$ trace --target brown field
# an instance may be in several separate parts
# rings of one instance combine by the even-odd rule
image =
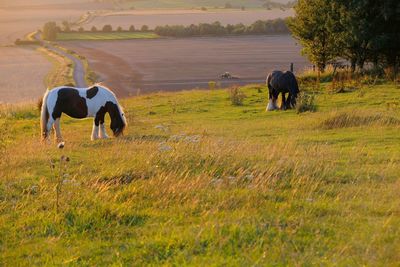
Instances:
[[[186,25],[202,23],[210,23],[218,21],[225,25],[226,24],[238,24],[236,23],[250,24],[258,20],[264,20],[289,17],[293,15],[293,10],[288,10],[284,11],[280,10],[274,10],[240,11],[233,10],[215,11],[183,10],[151,10],[137,11],[133,10],[133,11],[106,13],[97,17],[85,26],[86,29],[90,29],[93,26],[100,28],[106,24],[110,24],[116,27],[120,26],[124,28],[129,28],[130,24],[136,27],[140,27],[145,24],[151,28],[162,25]]]
[[[45,92],[44,79],[51,68],[51,63],[44,57],[32,48],[28,48],[0,47],[0,103],[22,102],[26,101],[36,100]]]
[[[77,20],[84,12],[84,10],[73,7],[62,9],[47,6],[21,7],[22,4],[33,4],[39,5],[39,1],[10,1],[6,2],[1,2],[0,11],[0,96],[0,103],[35,100],[42,95],[45,89],[44,80],[46,76],[50,71],[52,66],[50,62],[40,53],[33,47],[14,47],[13,44],[17,37],[23,39],[25,35],[42,27],[44,23],[48,21]]]
[[[290,36],[244,36],[242,37],[216,37],[169,39],[113,41],[76,41],[64,42],[63,45],[87,57],[91,68],[101,76],[101,80],[115,90],[119,96],[135,95],[140,88],[140,93],[163,90],[173,90],[197,88],[207,88],[209,81],[218,79],[218,75],[226,71],[238,76],[242,79],[230,81],[235,84],[258,82],[263,82],[268,72],[274,69],[288,69],[291,62],[295,64],[295,70],[302,70],[309,65],[308,61],[300,55],[300,48]]]

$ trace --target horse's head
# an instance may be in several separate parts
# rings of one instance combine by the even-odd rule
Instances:
[[[106,107],[107,105],[107,110],[110,116],[111,120],[110,128],[112,130],[115,137],[122,135],[124,130],[127,125],[126,119],[122,107],[117,104],[111,102],[107,102]]]

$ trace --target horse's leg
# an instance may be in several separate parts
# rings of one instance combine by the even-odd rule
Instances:
[[[286,95],[283,91],[282,93],[282,97],[280,109],[282,110],[286,110],[287,109],[287,105],[286,96],[284,95]]]
[[[94,119],[92,132],[91,137],[91,139],[92,141],[98,139],[99,137],[99,126],[98,121],[96,124],[96,119]]]
[[[279,92],[274,90],[273,93],[272,101],[274,110],[278,109],[277,101],[279,96]]]
[[[99,125],[99,137],[103,139],[105,139],[109,138],[109,137],[106,132],[106,129],[104,123],[105,112],[104,110],[100,110],[96,115],[95,121],[97,121]]]
[[[279,93],[277,93],[273,90],[269,90],[269,103],[267,107],[267,111],[272,111],[277,109],[277,107],[276,103]]]
[[[56,139],[57,144],[58,143],[63,141],[63,139],[61,133],[60,124],[60,117],[56,119],[54,123],[54,127]]]
[[[53,117],[52,119],[51,115],[47,122],[46,127],[45,140],[49,140],[50,138],[49,139],[51,132],[52,127],[53,129],[54,122]]]

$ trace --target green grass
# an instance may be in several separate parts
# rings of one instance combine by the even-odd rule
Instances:
[[[316,98],[317,112],[298,114],[294,110],[266,112],[267,92],[265,87],[249,86],[241,89],[247,97],[241,106],[232,106],[227,90],[162,93],[122,100],[129,122],[129,129],[123,138],[90,142],[91,121],[63,117],[61,125],[66,142],[65,150],[57,150],[55,143],[43,145],[39,139],[39,114],[32,106],[4,107],[0,113],[0,265],[10,266],[29,265],[119,265],[272,266],[320,265],[337,266],[396,266],[400,260],[400,141],[400,88],[390,84],[363,88],[363,95],[357,91],[340,94],[317,93]],[[63,172],[59,213],[55,210],[58,160],[62,154],[71,158]],[[50,161],[56,161],[56,169],[51,171]]]
[[[81,33],[77,32],[72,32],[70,33],[58,33],[57,38],[58,41],[84,40],[116,40],[139,39],[152,39],[159,38],[159,36],[152,32],[114,32],[106,33],[100,32],[96,33],[90,32],[85,32]]]

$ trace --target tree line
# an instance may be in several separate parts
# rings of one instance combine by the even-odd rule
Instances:
[[[288,25],[293,35],[303,45],[303,52],[323,73],[328,63],[341,59],[347,60],[351,65],[352,71],[364,69],[366,63],[371,63],[376,67],[391,67],[396,74],[400,56],[400,1],[396,0],[299,0],[295,7],[295,17],[288,19]]]
[[[284,19],[277,19],[275,20],[259,20],[250,25],[245,25],[241,23],[235,25],[229,24],[225,26],[219,22],[209,23],[201,23],[197,25],[192,24],[188,26],[180,25],[174,25],[158,26],[151,30],[146,24],[137,29],[132,24],[126,31],[121,27],[117,27],[114,31],[112,25],[108,24],[99,29],[94,26],[88,31],[81,27],[76,30],[72,30],[70,26],[67,22],[63,22],[61,26],[56,24],[55,22],[49,22],[44,25],[42,33],[43,40],[55,41],[58,33],[81,32],[114,32],[112,31],[121,32],[153,32],[161,36],[176,37],[207,36],[241,35],[278,34],[289,34],[290,32]]]
[[[277,19],[275,20],[259,20],[250,25],[245,25],[241,23],[233,25],[229,24],[225,26],[219,22],[209,23],[192,24],[188,26],[180,25],[175,25],[157,26],[154,30],[154,32],[161,36],[181,37],[200,36],[213,36],[236,35],[242,35],[249,34],[247,35],[270,34],[289,34],[289,30],[284,19]]]

